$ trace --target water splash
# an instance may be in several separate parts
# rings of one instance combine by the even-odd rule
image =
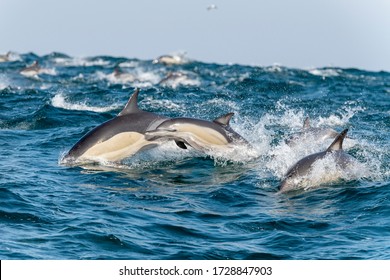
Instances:
[[[107,112],[115,110],[121,107],[118,103],[118,105],[115,104],[110,106],[102,107],[92,106],[88,105],[84,102],[74,103],[67,101],[66,96],[62,93],[57,93],[53,98],[52,96],[51,103],[53,107],[69,110],[84,111],[103,112]]]

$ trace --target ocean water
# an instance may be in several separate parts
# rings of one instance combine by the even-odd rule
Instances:
[[[0,259],[390,259],[390,73],[341,68],[293,69],[275,65],[269,67],[209,64],[188,59],[178,65],[156,64],[152,61],[108,56],[77,58],[58,53],[41,56],[29,54],[13,54],[11,61],[0,64]],[[226,154],[203,154],[192,149],[182,150],[169,142],[155,149],[143,152],[118,164],[108,163],[79,167],[62,165],[62,156],[88,131],[118,114],[136,87],[140,87],[139,107],[169,117],[190,117],[210,120],[229,112],[235,112],[230,126],[250,142],[254,148]],[[289,193],[278,193],[278,186],[289,167],[302,157],[325,149],[333,141],[308,141],[289,148],[284,140],[300,130],[307,115],[314,127],[329,127],[339,131],[350,128],[343,149],[361,164],[334,183],[305,188]],[[35,77],[23,77],[19,71],[37,59],[44,70]],[[118,78],[112,73],[117,65],[127,74]],[[181,72],[180,78],[163,80],[170,73]],[[326,166],[320,167],[318,172],[326,172]]]

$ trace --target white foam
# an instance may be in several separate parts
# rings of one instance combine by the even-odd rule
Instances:
[[[139,68],[139,69],[127,72],[120,76],[116,76],[112,73],[107,74],[98,70],[95,74],[96,80],[105,80],[113,84],[130,84],[135,87],[144,88],[152,86],[160,81],[160,76],[156,73]]]
[[[143,105],[144,104],[153,111],[159,110],[168,111],[173,111],[179,113],[186,113],[186,111],[184,105],[176,103],[169,99],[154,99],[154,98],[150,96],[146,96],[142,101]]]
[[[114,110],[120,107],[119,105],[113,105],[105,107],[102,107],[90,106],[85,103],[72,103],[67,101],[66,98],[63,93],[57,93],[51,100],[52,106],[68,110],[86,111],[101,112],[106,112]]]
[[[225,147],[217,148],[206,152],[207,155],[211,157],[216,165],[223,166],[231,162],[236,163],[247,163],[252,161],[256,159],[261,155],[258,150],[250,146],[244,145],[240,145],[230,144]]]
[[[157,74],[151,71],[148,71],[142,68],[137,68],[137,69],[135,72],[136,79],[143,85],[142,83],[152,85],[156,84],[160,81],[161,77]]]
[[[333,69],[330,68],[326,69],[312,69],[308,71],[311,74],[316,76],[320,76],[324,78],[329,77],[335,77],[339,76],[342,72],[342,70],[338,69]]]
[[[57,64],[64,66],[83,66],[87,67],[94,66],[105,66],[110,64],[110,62],[102,59],[101,58],[92,60],[91,59],[79,57],[80,58],[75,57],[77,58],[54,58],[53,61]]]
[[[54,76],[57,75],[56,69],[54,68],[42,68],[40,69],[39,70],[39,74],[43,74],[50,75]]]
[[[210,106],[212,108],[223,108],[224,112],[223,110],[220,115],[225,114],[229,112],[236,111],[236,112],[239,111],[240,107],[238,103],[227,99],[225,98],[214,98],[204,102],[201,107],[209,110]]]
[[[124,61],[126,62],[122,62],[117,66],[124,68],[134,68],[139,66],[139,62],[137,61]]]
[[[0,74],[0,90],[2,90],[9,87],[11,84],[11,82],[8,77],[4,74]]]
[[[271,73],[279,73],[284,71],[286,69],[279,63],[275,63],[271,66],[265,67],[264,70]]]

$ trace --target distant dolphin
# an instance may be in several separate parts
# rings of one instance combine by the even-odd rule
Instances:
[[[136,153],[141,150],[153,147],[157,145],[157,143],[146,140],[143,134],[149,129],[154,129],[167,118],[158,115],[153,113],[140,110],[137,103],[139,89],[136,89],[123,110],[114,118],[98,126],[89,132],[76,143],[65,156],[63,160],[66,163],[73,163],[104,160],[111,161],[119,161]]]
[[[163,122],[153,130],[150,130],[145,133],[145,138],[150,141],[159,139],[162,140],[169,140],[173,139],[180,148],[187,149],[187,144],[197,150],[205,152],[218,148],[234,145],[236,144],[249,146],[248,142],[231,128],[229,124],[230,120],[234,113],[229,113],[216,119],[212,122],[204,120],[191,118],[175,118],[167,120]]]
[[[166,84],[171,81],[178,82],[179,82],[188,78],[187,75],[182,72],[169,72],[164,78],[157,83],[160,84]]]
[[[38,61],[34,61],[31,65],[26,67],[20,71],[20,75],[21,74],[27,77],[32,77],[36,76],[40,73],[41,67],[39,65]]]
[[[287,172],[284,179],[280,185],[280,192],[284,192],[298,188],[302,184],[308,185],[313,183],[308,176],[312,170],[313,166],[317,161],[329,156],[333,159],[336,164],[336,166],[342,170],[346,170],[354,161],[354,158],[343,151],[342,147],[343,141],[346,136],[348,129],[346,129],[340,133],[329,147],[325,151],[309,155],[303,158],[293,165]],[[320,183],[332,182],[340,178],[340,173],[335,174],[327,172],[326,174],[321,174],[320,179]]]
[[[174,65],[183,64],[184,62],[183,58],[181,56],[175,55],[163,55],[153,60],[153,64],[160,63],[167,65]]]
[[[290,146],[294,146],[298,143],[303,141],[301,140],[311,140],[315,139],[317,141],[323,141],[327,139],[331,139],[337,137],[338,133],[334,130],[330,128],[321,128],[311,127],[310,125],[310,121],[309,117],[307,117],[304,122],[304,124],[301,132],[294,134],[288,139],[287,138],[286,143]]]
[[[123,83],[130,83],[136,81],[136,80],[135,76],[130,73],[123,72],[119,67],[115,67],[115,68],[112,74],[115,80],[116,80]]]
[[[0,62],[6,62],[10,61],[11,52],[8,52],[4,55],[0,55]]]
[[[197,86],[201,83],[195,78],[191,78],[190,75],[192,73],[188,73],[181,71],[177,71],[173,72],[170,72],[162,79],[158,82],[158,85],[167,86],[171,87],[174,89],[181,85],[186,86]]]

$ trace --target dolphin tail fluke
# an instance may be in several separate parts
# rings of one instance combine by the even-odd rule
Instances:
[[[231,119],[234,114],[235,113],[229,112],[231,113],[228,113],[215,119],[213,122],[222,126],[228,126]]]
[[[326,151],[327,152],[335,151],[338,150],[342,150],[342,147],[343,141],[347,134],[348,130],[347,128],[340,133],[328,148]]]
[[[138,107],[138,100],[139,88],[136,88],[134,92],[128,101],[124,108],[118,115],[119,116],[125,115],[137,112],[141,111],[140,110]]]

